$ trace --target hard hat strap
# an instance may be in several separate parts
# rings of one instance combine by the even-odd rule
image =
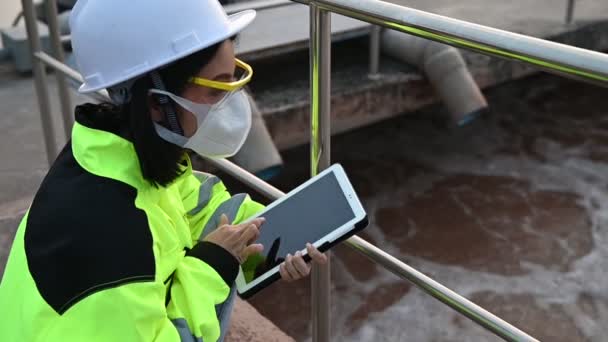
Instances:
[[[167,122],[171,131],[179,135],[183,135],[183,130],[176,115],[175,108],[167,95],[157,94],[157,99],[166,118],[166,122]],[[149,74],[153,84],[155,88],[161,90],[166,91],[164,84],[160,75],[157,71],[153,71],[149,73]]]

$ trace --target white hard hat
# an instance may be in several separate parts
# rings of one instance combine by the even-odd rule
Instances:
[[[85,80],[79,91],[83,93],[91,92],[110,87],[139,76],[236,35],[255,18],[255,11],[249,10],[227,16],[221,4],[216,0],[78,0],[70,17],[71,34],[73,50],[78,68]]]

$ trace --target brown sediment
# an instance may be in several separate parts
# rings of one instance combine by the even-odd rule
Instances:
[[[379,270],[377,265],[358,252],[349,247],[344,245],[341,245],[336,247],[332,250],[335,256],[340,259],[341,263],[353,278],[359,281],[363,282],[371,280],[378,275]],[[377,245],[376,241],[364,231],[358,235],[372,244]]]
[[[405,282],[401,281],[379,286],[372,291],[366,294],[361,303],[347,319],[346,328],[352,332],[361,326],[370,315],[378,312],[382,312],[396,303],[403,297],[409,293],[412,286]]]
[[[526,262],[537,264],[553,270],[568,271],[574,261],[589,253],[593,246],[590,220],[585,209],[578,204],[579,196],[569,193],[533,190],[528,182],[506,177],[465,175],[460,173],[437,182],[429,191],[403,199],[403,205],[378,210],[375,217],[379,227],[394,244],[398,246],[403,254],[417,256],[443,264],[458,265],[474,270],[509,275],[520,275],[528,272],[521,263]]]
[[[307,279],[291,283],[279,281],[264,290],[248,300],[261,314],[269,319],[276,324],[279,328],[295,338],[296,340],[300,340],[310,335],[309,330],[310,321],[311,301],[310,280]]]

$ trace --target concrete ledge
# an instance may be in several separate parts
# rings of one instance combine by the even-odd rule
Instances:
[[[365,126],[381,120],[414,111],[439,100],[422,75],[410,67],[385,57],[381,59],[380,79],[372,81],[367,76],[367,57],[366,40],[361,40],[358,48],[350,47],[350,52],[340,52],[340,48],[335,49],[332,69],[332,132],[338,133]],[[309,142],[309,103],[308,74],[300,72],[289,78],[280,78],[277,85],[254,88],[254,95],[259,102],[271,133],[277,145],[282,149]],[[580,22],[576,25],[569,26],[553,23],[540,22],[535,26],[531,23],[521,24],[519,32],[567,44],[598,51],[608,51],[608,20]],[[477,83],[483,88],[487,88],[539,72],[539,70],[520,63],[505,60],[466,51],[462,53]],[[279,99],[276,93],[286,94]],[[536,26],[538,34],[533,34]],[[352,56],[354,50],[358,56]],[[341,63],[349,59],[354,61]],[[274,69],[283,67],[278,65]]]
[[[225,338],[226,342],[248,341],[253,342],[295,342],[295,340],[284,333],[271,322],[263,316],[252,306],[248,303],[242,300],[237,298],[228,334]]]

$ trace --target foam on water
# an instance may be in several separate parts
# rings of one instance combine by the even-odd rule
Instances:
[[[446,265],[410,255],[403,255],[401,249],[385,236],[373,216],[367,233],[379,246],[464,296],[471,296],[477,293],[489,292],[508,296],[525,295],[535,299],[529,303],[543,310],[555,310],[557,304],[588,340],[598,341],[608,334],[608,327],[602,322],[608,318],[608,303],[605,299],[608,280],[608,163],[589,159],[589,148],[593,143],[587,142],[571,148],[562,146],[558,140],[538,139],[532,148],[542,159],[534,158],[524,154],[507,154],[495,152],[516,134],[502,130],[496,117],[470,129],[471,136],[441,134],[431,127],[384,127],[384,141],[367,142],[384,151],[390,146],[418,146],[389,154],[403,154],[434,169],[431,173],[422,173],[409,179],[389,193],[380,193],[364,200],[370,214],[386,206],[397,206],[402,194],[423,193],[439,181],[454,174],[511,177],[529,182],[533,191],[555,191],[579,195],[578,204],[585,208],[591,224],[593,247],[592,251],[575,261],[569,271],[554,270],[538,263],[522,262],[521,266],[528,273],[514,276],[475,271],[456,265]],[[418,290],[412,291],[382,312],[371,314],[362,326],[350,333],[344,318],[358,306],[357,293],[369,291],[396,279],[393,275],[383,272],[372,280],[349,288],[349,292],[337,294],[340,305],[334,308],[334,316],[336,339],[340,341],[495,341],[496,337],[471,323],[458,318],[452,310]],[[592,314],[582,309],[580,303],[582,297],[593,298],[595,308]],[[557,241],[569,255],[574,252],[567,239],[561,238]],[[570,129],[568,122],[563,125],[558,117],[554,123],[564,130]],[[463,210],[471,215],[475,215],[465,203],[461,203]],[[521,229],[532,231],[532,227],[524,225]],[[411,126],[427,124],[413,121]],[[345,275],[347,282],[357,283]],[[497,115],[509,110],[499,109]],[[597,134],[605,134],[598,127]],[[579,132],[584,137],[590,132]],[[421,132],[430,134],[421,137]]]

